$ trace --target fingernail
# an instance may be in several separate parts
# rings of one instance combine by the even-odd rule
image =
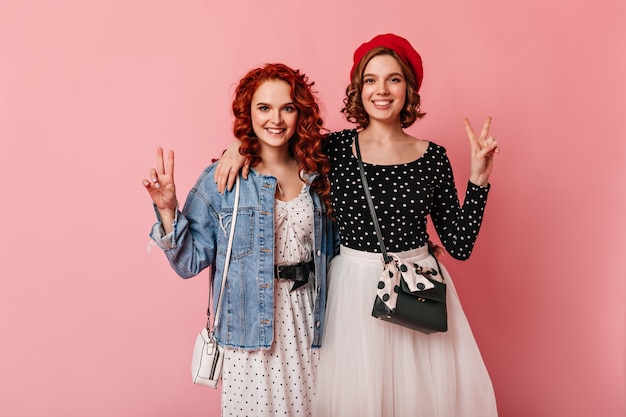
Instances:
[[[155,184],[155,188],[159,189],[161,187],[160,184],[161,183],[156,182]]]
[[[155,177],[153,177],[152,180],[152,182],[156,183],[157,182],[157,178]]]
[[[149,181],[145,180],[144,183],[145,186],[149,186],[150,185]]]

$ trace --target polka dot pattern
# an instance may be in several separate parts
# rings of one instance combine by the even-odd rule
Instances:
[[[470,256],[481,224],[489,187],[479,187],[469,182],[463,206],[460,205],[451,166],[444,147],[430,142],[426,152],[418,159],[410,163],[395,165],[376,165],[364,163],[370,190],[387,250],[391,252],[407,251],[427,244],[429,237],[427,231],[427,216],[430,215],[441,242],[449,253],[457,259],[465,259]],[[328,149],[332,168],[329,177],[331,185],[331,197],[341,235],[341,244],[352,249],[370,252],[379,252],[380,248],[367,204],[360,176],[357,160],[352,151],[352,145],[357,130],[344,130],[330,134]]]
[[[314,318],[314,286],[311,282],[290,293],[293,282],[288,280],[274,280],[274,339],[270,350],[245,351],[234,349],[226,349],[222,380],[222,416],[311,416],[314,397],[318,357],[318,350],[312,349]],[[288,202],[275,201],[275,259],[277,264],[291,264],[311,260],[313,244],[313,203],[306,184],[297,198]]]

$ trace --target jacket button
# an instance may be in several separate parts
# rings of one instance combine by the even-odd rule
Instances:
[[[318,329],[321,325],[320,321],[316,321],[315,325]]]
[[[318,249],[316,253],[318,257],[321,256],[321,251],[319,250]]]

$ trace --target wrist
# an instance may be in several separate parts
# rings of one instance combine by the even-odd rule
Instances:
[[[163,208],[157,207],[157,212],[158,210],[159,215],[162,219],[169,218],[173,219],[174,218],[176,214],[177,206],[173,208]]]
[[[470,176],[470,177],[469,181],[475,185],[483,188],[488,186],[488,176],[478,175],[474,176]]]
[[[166,224],[172,225],[175,220],[177,216],[178,204],[173,208],[165,208],[155,207],[158,215],[158,219],[161,223]]]

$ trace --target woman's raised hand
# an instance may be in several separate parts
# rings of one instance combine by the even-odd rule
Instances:
[[[467,117],[464,120],[466,131],[470,142],[471,148],[470,177],[470,181],[476,185],[481,186],[487,186],[493,165],[493,159],[495,154],[499,153],[499,148],[494,136],[488,136],[492,118],[488,117],[484,123],[479,136],[476,135]]]
[[[163,148],[157,147],[157,163],[156,168],[151,168],[149,172],[149,179],[144,179],[143,184],[157,208],[161,216],[164,227],[166,233],[169,233],[170,228],[175,217],[178,202],[176,196],[174,178],[174,152],[170,150],[167,156],[167,162],[164,161]]]
[[[246,180],[249,172],[249,162],[239,152],[239,148],[242,142],[238,140],[234,140],[223,154],[219,161],[215,170],[214,177],[219,192],[223,193],[225,189],[231,190],[234,184],[239,171],[241,168],[243,178]]]

